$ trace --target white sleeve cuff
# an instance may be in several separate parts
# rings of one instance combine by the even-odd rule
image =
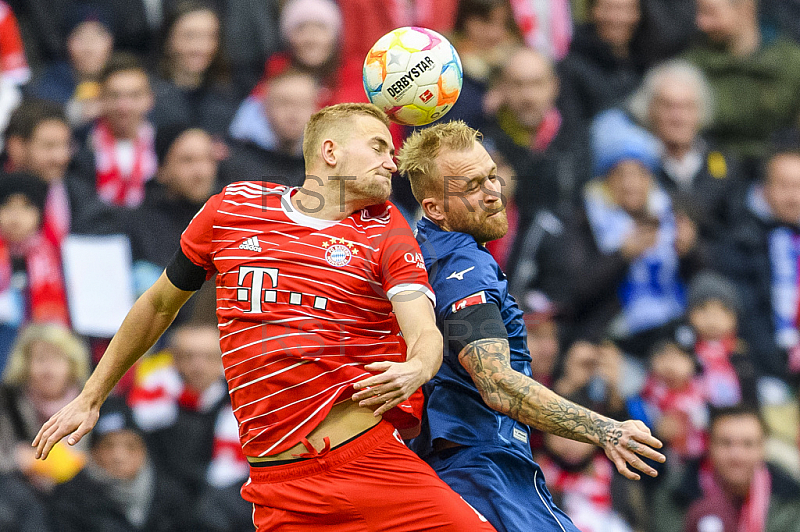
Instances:
[[[410,283],[406,283],[404,284],[399,284],[394,286],[387,291],[387,296],[389,300],[393,299],[397,295],[402,292],[419,292],[427,296],[435,308],[436,304],[436,298],[433,292],[426,286],[422,284]]]

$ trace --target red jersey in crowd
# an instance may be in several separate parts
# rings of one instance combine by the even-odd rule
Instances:
[[[217,313],[223,362],[244,453],[250,456],[274,455],[294,446],[324,419],[333,405],[351,398],[354,383],[371,375],[362,366],[379,361],[404,362],[407,348],[399,333],[389,297],[410,289],[434,299],[419,248],[409,227],[395,207],[388,202],[363,209],[338,222],[309,217],[293,209],[289,198],[297,189],[262,182],[240,182],[227,186],[221,193],[211,198],[188,226],[181,239],[182,252],[194,263],[206,269],[209,277],[217,272]],[[421,412],[421,397],[418,391],[410,400],[383,415],[401,430],[417,426]]]
[[[28,81],[31,73],[27,63],[16,17],[8,4],[0,0],[0,77],[5,78],[17,85],[22,85]]]

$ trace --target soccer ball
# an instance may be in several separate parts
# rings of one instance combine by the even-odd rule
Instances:
[[[447,39],[435,31],[418,27],[404,27],[393,30],[379,39],[368,53],[363,66],[363,80],[366,93],[371,102],[385,111],[391,120],[404,125],[419,126],[428,124],[440,118],[454,106],[462,87],[462,65],[455,49]]]

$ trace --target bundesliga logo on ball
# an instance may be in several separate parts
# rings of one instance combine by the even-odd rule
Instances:
[[[392,121],[405,125],[419,126],[428,124],[440,118],[452,108],[460,93],[462,85],[462,66],[456,51],[447,39],[435,31],[417,27],[403,27],[390,32],[378,40],[367,55],[363,69],[363,79],[365,90],[371,102],[385,111]]]

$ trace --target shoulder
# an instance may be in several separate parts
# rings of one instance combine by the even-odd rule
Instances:
[[[789,474],[779,467],[772,464],[768,464],[768,469],[772,478],[772,491],[774,496],[784,499],[797,501],[800,500],[800,483]]]

